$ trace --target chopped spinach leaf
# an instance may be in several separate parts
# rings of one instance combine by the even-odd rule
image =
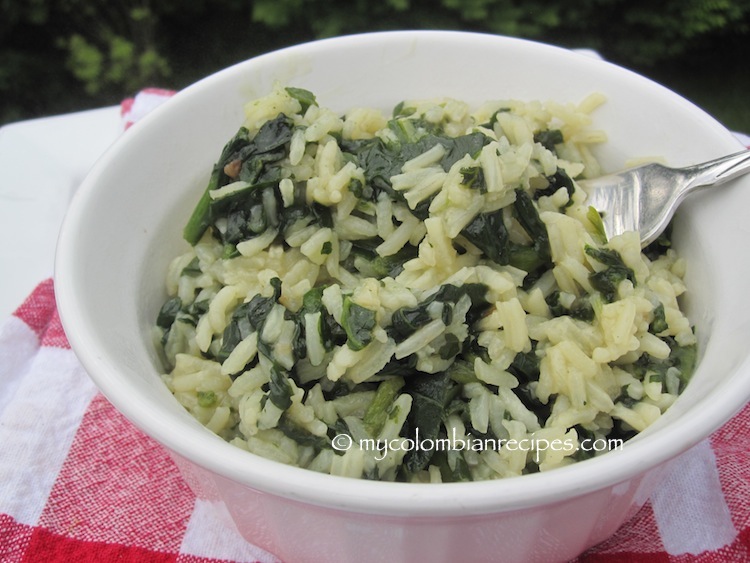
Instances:
[[[413,375],[416,372],[417,356],[413,354],[405,358],[399,360],[391,359],[377,375],[380,377],[387,376],[395,376],[408,377]]]
[[[465,360],[459,359],[453,362],[446,372],[451,379],[457,383],[462,384],[470,383],[479,381],[473,368],[473,364]]]
[[[595,313],[589,296],[583,296],[576,299],[570,308],[567,308],[560,303],[560,292],[556,290],[546,297],[545,300],[553,316],[556,317],[567,315],[575,319],[581,320],[589,322],[593,321],[595,317]]]
[[[268,121],[262,125],[256,135],[251,140],[247,128],[241,128],[235,137],[227,144],[214,168],[206,190],[185,227],[183,235],[188,242],[195,245],[209,226],[213,225],[217,219],[224,216],[239,206],[246,207],[260,202],[260,195],[254,194],[262,188],[276,186],[281,178],[280,161],[286,156],[292,133],[292,122],[286,115],[280,114],[276,118]],[[245,186],[215,200],[211,193],[236,180],[245,182]],[[231,162],[238,162],[240,166],[237,179],[227,175],[225,168]],[[234,228],[239,226],[240,218],[235,218]],[[248,198],[252,193],[255,197]],[[245,216],[248,221],[251,217]]]
[[[375,326],[376,322],[376,312],[366,308],[356,303],[348,296],[345,296],[343,304],[343,311],[341,320],[341,324],[347,336],[347,344],[351,349],[356,351],[362,349],[370,343],[372,339],[372,330]]]
[[[285,90],[289,95],[300,103],[301,107],[301,113],[304,114],[310,106],[318,106],[315,95],[311,92],[305,89],[294,87],[286,87]]]
[[[392,117],[396,118],[401,117],[407,117],[414,114],[416,111],[416,109],[410,106],[406,106],[404,100],[395,105],[392,111]]]
[[[385,277],[395,278],[403,269],[405,263],[418,256],[418,247],[407,244],[396,253],[389,256],[381,256],[373,249],[381,243],[381,238],[353,241],[349,260],[344,265],[350,270],[355,270],[365,277],[372,277],[381,279]]]
[[[401,130],[402,141],[394,145],[389,145],[380,139],[369,140],[357,143],[347,143],[346,149],[357,156],[360,165],[363,169],[367,185],[373,188],[372,194],[373,200],[383,191],[398,200],[403,200],[403,194],[394,190],[390,183],[390,178],[400,173],[405,162],[426,152],[439,143],[447,150],[439,163],[446,172],[452,165],[466,155],[475,155],[491,140],[480,132],[471,133],[460,137],[450,137],[428,134],[415,141],[408,137],[407,133]]]
[[[222,345],[217,356],[217,360],[224,361],[238,344],[254,332],[260,332],[269,314],[278,301],[281,291],[281,279],[273,278],[270,283],[274,289],[274,294],[270,297],[264,297],[260,295],[256,295],[248,302],[240,304],[233,312],[229,323],[225,329],[222,338]],[[270,352],[263,354],[271,358]],[[259,338],[259,350],[262,345]]]
[[[282,410],[286,410],[291,406],[292,388],[288,378],[288,374],[274,363],[270,370],[270,376],[268,396],[269,400],[277,407]]]
[[[178,297],[174,297],[167,300],[162,306],[158,314],[156,322],[156,325],[164,329],[169,329],[174,322],[178,314],[182,308],[182,300]]]
[[[619,284],[626,279],[635,284],[635,275],[632,269],[626,266],[622,259],[621,255],[616,250],[603,248],[597,248],[586,245],[585,252],[595,260],[606,267],[604,270],[590,274],[589,280],[593,288],[601,293],[603,298],[608,302],[614,301]]]
[[[415,375],[409,378],[404,390],[412,396],[412,406],[405,425],[406,429],[406,435],[412,439],[416,438],[418,429],[420,440],[435,440],[439,435],[442,425],[445,408],[459,388],[446,372],[436,374],[425,374]],[[411,449],[404,458],[404,466],[407,471],[414,473],[426,468],[435,452],[429,449]]]
[[[365,412],[363,419],[363,423],[365,428],[372,437],[377,437],[382,429],[388,417],[388,410],[393,403],[404,384],[404,378],[396,376],[382,381],[379,385],[375,396]]]
[[[343,344],[346,340],[347,336],[344,330],[327,311],[323,305],[322,300],[322,296],[326,286],[321,285],[308,290],[303,297],[303,304],[295,319],[301,332],[300,339],[300,347],[307,336],[301,327],[304,325],[304,315],[310,313],[315,313],[320,312],[320,323],[318,324],[319,336],[325,350],[329,351],[333,349],[336,344]],[[304,357],[306,353],[297,356]]]
[[[481,193],[487,193],[487,187],[482,166],[474,166],[474,167],[461,168],[462,181],[463,185],[469,188],[478,190]]]
[[[679,372],[680,384],[680,391],[691,377],[694,371],[697,360],[697,345],[680,346],[671,336],[662,338],[669,346],[671,351],[669,357],[665,359],[657,359],[646,353],[642,354],[638,360],[631,365],[635,376],[643,380],[649,380],[665,382],[667,373],[670,368],[676,368]]]
[[[673,226],[671,221],[662,233],[651,243],[647,247],[643,249],[643,253],[652,261],[665,254],[672,246],[671,239]]]
[[[516,217],[533,242],[530,247],[511,242],[504,220],[502,209],[492,212],[478,214],[460,233],[470,242],[479,248],[487,259],[491,260],[501,265],[511,265],[530,273],[550,263],[551,255],[546,227],[541,220],[531,197],[524,190],[517,190],[513,210]]]
[[[649,327],[649,331],[655,334],[661,333],[669,328],[666,319],[665,311],[664,306],[661,302],[653,309],[653,319]]]
[[[487,258],[501,265],[507,265],[509,261],[509,238],[507,229],[504,223],[502,209],[488,213],[480,213],[463,229],[462,235],[483,252]]]
[[[302,313],[312,313],[320,311],[323,307],[322,300],[323,293],[326,288],[326,285],[320,285],[309,290],[303,295]]]
[[[594,228],[596,236],[600,243],[605,244],[608,242],[608,239],[602,218],[600,213],[593,207],[589,207],[586,216],[587,218]]]
[[[445,336],[446,343],[439,349],[438,353],[441,359],[446,360],[453,358],[461,352],[462,347],[462,343],[454,334],[448,333]]]
[[[542,263],[547,264],[551,262],[551,253],[549,243],[549,238],[545,224],[541,219],[532,199],[524,190],[518,189],[516,192],[516,199],[513,206],[514,215],[524,229],[533,241],[533,247],[539,259]]]
[[[395,311],[392,317],[391,333],[398,338],[403,339],[409,336],[419,328],[429,323],[433,319],[424,307],[417,306],[412,308],[401,308]]]
[[[541,402],[534,391],[534,387],[530,382],[521,384],[513,390],[514,394],[519,398],[526,408],[536,416],[542,426],[550,416],[554,402],[554,398],[550,398],[546,404]]]
[[[547,180],[549,184],[546,188],[534,191],[534,199],[537,199],[542,196],[551,196],[557,192],[560,188],[565,188],[568,194],[568,202],[563,208],[571,206],[573,203],[573,195],[575,191],[575,186],[572,179],[569,176],[562,168],[558,168],[555,174],[547,177]]]
[[[533,141],[539,143],[547,149],[555,153],[555,146],[564,142],[563,133],[558,129],[549,129],[540,131],[534,134]]]
[[[472,481],[473,479],[469,466],[464,457],[457,451],[453,450],[443,451],[436,451],[430,463],[440,468],[441,478],[443,482],[465,482]]]
[[[534,246],[528,246],[512,243],[509,245],[509,258],[508,263],[515,267],[530,273],[534,272],[546,264],[546,257],[544,252],[540,253]]]
[[[210,191],[217,189],[228,182],[229,178],[224,171],[224,167],[235,157],[239,150],[250,143],[249,132],[246,128],[242,127],[232,139],[225,145],[217,162],[214,166],[207,186],[183,231],[183,237],[191,244],[195,246],[205,231],[212,223],[213,218],[210,210],[211,202]]]
[[[493,129],[498,120],[498,114],[503,113],[507,113],[511,111],[511,109],[507,107],[503,107],[505,108],[501,108],[494,112],[489,121],[481,125],[483,128]]]
[[[416,143],[424,134],[424,132],[420,133],[413,120],[406,118],[402,119],[393,119],[388,122],[388,127],[396,136],[400,143]]]
[[[192,277],[200,276],[203,272],[200,268],[200,263],[198,258],[196,255],[191,261],[181,272],[180,276],[181,275]]]
[[[511,374],[515,376],[519,381],[524,383],[532,381],[538,381],[540,373],[540,361],[537,355],[534,347],[528,352],[521,352],[517,353],[508,370]],[[536,344],[533,340],[532,344]]]
[[[313,447],[317,452],[325,449],[332,449],[330,440],[326,437],[315,435],[295,422],[288,416],[284,413],[281,417],[278,423],[277,428],[287,436],[300,445]]]

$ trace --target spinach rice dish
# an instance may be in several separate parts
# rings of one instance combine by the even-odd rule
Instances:
[[[341,114],[319,105],[311,91],[278,85],[266,96],[245,105],[245,122],[219,155],[206,188],[184,230],[187,250],[170,263],[166,283],[168,297],[156,318],[156,340],[165,365],[163,379],[175,398],[203,425],[235,446],[280,462],[335,475],[390,481],[445,482],[502,478],[549,470],[604,453],[648,427],[674,402],[690,378],[696,359],[695,331],[680,308],[685,266],[665,236],[642,250],[637,232],[606,239],[598,212],[588,207],[576,180],[601,174],[591,146],[607,141],[604,133],[592,127],[591,113],[605,100],[595,93],[578,103],[502,100],[474,107],[455,99],[404,101],[387,114],[374,108],[356,108]]]

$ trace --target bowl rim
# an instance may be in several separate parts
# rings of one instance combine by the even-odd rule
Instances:
[[[330,38],[287,47],[240,62],[208,76],[176,93],[171,100],[148,115],[99,159],[76,192],[61,228],[55,260],[55,288],[61,320],[72,349],[98,388],[113,405],[140,429],[179,456],[217,475],[259,491],[323,507],[362,513],[410,517],[447,517],[461,515],[477,515],[528,508],[560,501],[628,481],[677,456],[702,440],[742,408],[750,395],[750,382],[743,382],[738,374],[748,363],[747,358],[724,383],[741,385],[742,393],[724,393],[721,401],[708,401],[681,425],[678,440],[670,433],[655,433],[630,440],[625,449],[547,472],[490,481],[432,484],[419,484],[372,481],[333,476],[282,464],[244,451],[226,442],[203,427],[198,432],[172,417],[165,423],[164,418],[149,408],[149,402],[126,400],[139,393],[127,378],[119,377],[118,368],[106,352],[91,346],[97,330],[82,323],[77,310],[84,305],[75,283],[76,234],[86,220],[86,203],[121,146],[136,142],[166,112],[177,111],[182,103],[221,77],[283,53],[314,53],[355,44],[413,40],[478,42],[511,48],[519,46],[564,57],[585,57],[602,68],[614,67],[634,80],[646,81],[673,98],[675,103],[688,104],[703,115],[719,134],[726,134],[729,146],[731,133],[693,104],[655,83],[626,69],[559,47],[529,40],[482,33],[459,31],[409,30],[366,33]]]

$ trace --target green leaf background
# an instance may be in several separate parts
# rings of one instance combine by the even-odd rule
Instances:
[[[178,89],[225,66],[274,49],[319,38],[371,31],[403,29],[447,29],[477,31],[532,39],[563,46],[595,49],[609,60],[642,73],[678,91],[736,130],[750,131],[750,105],[746,100],[750,79],[742,64],[750,54],[750,2],[743,0],[560,0],[386,0],[375,2],[367,0],[124,0],[114,3],[103,0],[0,0],[0,123],[117,103],[146,85]]]

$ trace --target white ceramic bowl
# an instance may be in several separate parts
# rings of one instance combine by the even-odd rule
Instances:
[[[700,441],[741,408],[750,396],[750,380],[746,368],[750,337],[750,305],[745,288],[750,275],[750,254],[744,250],[747,211],[750,207],[750,178],[710,194],[697,194],[684,205],[677,217],[675,244],[689,262],[687,307],[699,334],[701,362],[689,387],[664,417],[621,450],[565,468],[501,481],[434,485],[372,482],[323,475],[262,459],[229,445],[202,427],[176,402],[158,378],[159,369],[149,333],[162,300],[166,264],[184,246],[180,232],[221,148],[241,124],[243,102],[268,92],[275,81],[313,90],[321,104],[338,110],[371,105],[389,109],[404,98],[450,96],[473,102],[502,98],[578,101],[595,90],[605,94],[609,102],[595,113],[596,124],[608,132],[611,140],[597,152],[606,169],[616,169],[633,156],[661,155],[671,164],[686,165],[740,149],[737,140],[716,121],[674,93],[614,65],[558,48],[504,37],[451,32],[396,32],[337,38],[285,49],[239,64],[190,86],[127,132],[96,165],[75,196],[61,233],[56,263],[56,291],[64,327],[75,352],[102,392],[130,420],[169,449],[190,484],[201,494],[224,501],[242,535],[287,561],[491,561],[564,561],[608,537],[642,505],[666,471],[668,461]]]

